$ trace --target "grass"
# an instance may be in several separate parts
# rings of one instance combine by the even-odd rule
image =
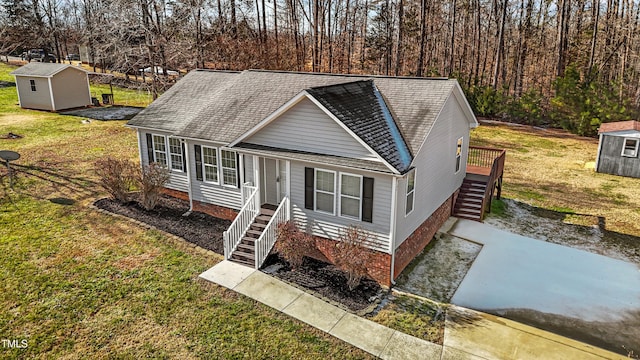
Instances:
[[[3,134],[10,131],[25,136],[18,140],[0,140],[0,148],[18,151],[23,156],[15,163],[16,183],[13,190],[9,189],[6,170],[0,166],[0,253],[2,288],[0,292],[0,339],[27,339],[27,349],[0,349],[1,357],[11,359],[36,358],[216,358],[285,359],[370,358],[368,354],[260,304],[219,287],[198,282],[197,275],[218,262],[220,258],[202,254],[188,247],[176,246],[160,232],[143,229],[128,222],[93,211],[86,205],[105,195],[96,182],[92,169],[93,161],[105,155],[137,160],[137,143],[134,131],[123,127],[123,121],[81,123],[78,118],[18,108],[15,87],[0,88],[0,128]],[[11,81],[11,67],[0,64],[0,81]]]
[[[396,298],[371,318],[371,320],[394,329],[431,342],[442,344],[444,337],[445,308],[441,305],[435,302],[430,302],[417,299],[406,296],[397,296]]]
[[[483,125],[472,131],[471,144],[476,145],[503,148],[507,149],[507,154],[502,195],[540,208],[570,214],[580,214],[595,217],[605,217],[607,230],[640,237],[640,179],[629,178],[597,173],[592,168],[596,157],[598,143],[597,139],[580,137],[558,130],[548,130],[506,125]]]

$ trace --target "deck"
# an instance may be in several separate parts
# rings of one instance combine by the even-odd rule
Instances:
[[[470,146],[466,170],[466,175],[455,203],[453,211],[453,215],[459,217],[478,221],[482,221],[486,212],[490,212],[491,206],[491,199],[495,195],[498,200],[501,195],[504,166],[506,151],[502,149]]]

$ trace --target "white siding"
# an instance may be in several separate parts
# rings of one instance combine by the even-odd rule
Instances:
[[[241,190],[236,187],[224,186],[197,180],[196,175],[196,169],[194,149],[194,145],[205,146],[219,148],[222,144],[200,142],[189,140],[187,142],[189,157],[189,165],[191,173],[192,199],[198,201],[239,210],[242,206],[242,197]]]
[[[253,156],[251,155],[242,155],[241,153],[241,157],[243,157],[244,175],[244,182],[249,182],[254,185],[256,184],[256,183],[254,179]]]
[[[416,170],[414,211],[405,217],[406,193],[406,177],[398,180],[397,194],[396,239],[396,248],[428,218],[432,213],[460,187],[465,176],[465,171],[469,142],[469,124],[460,106],[453,95],[450,95],[434,125],[427,137],[425,142],[414,160]],[[457,140],[463,136],[463,151],[460,171],[455,174],[455,160]]]
[[[18,89],[20,102],[20,106],[24,108],[46,110],[54,110],[51,101],[51,92],[47,78],[36,77],[16,76],[16,85]],[[36,87],[36,91],[31,90],[30,80],[34,80]]]
[[[250,137],[245,142],[262,145],[317,153],[380,161],[377,157],[369,151],[309,99],[304,98],[279,117]]]
[[[371,223],[354,220],[338,216],[334,216],[305,209],[305,163],[291,162],[290,170],[291,187],[291,203],[292,219],[304,229],[311,230],[314,235],[336,240],[340,237],[340,230],[353,224],[370,232],[371,247],[377,250],[389,253],[391,246],[389,235],[390,231],[391,191],[392,176],[363,172],[354,170],[323,166],[306,166],[361,175],[374,178],[373,222]]]
[[[164,186],[167,188],[180,191],[187,193],[188,191],[188,178],[186,172],[172,170],[170,176],[168,183]],[[149,161],[147,147],[146,132],[139,130],[140,141],[141,161],[141,165],[148,165]],[[170,133],[159,131],[153,131],[152,134],[158,135],[162,135],[166,136]],[[169,159],[169,154],[167,154],[167,159]],[[167,146],[167,153],[168,151],[168,144]]]
[[[72,68],[68,68],[54,75],[51,80],[54,100],[56,110],[66,109],[86,106],[91,105],[91,99],[87,77],[87,73]]]

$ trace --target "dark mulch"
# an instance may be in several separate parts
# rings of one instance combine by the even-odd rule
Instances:
[[[222,233],[231,225],[231,221],[221,219],[199,212],[193,212],[188,216],[181,216],[189,210],[189,205],[187,201],[163,195],[155,209],[147,211],[136,201],[132,201],[124,205],[111,199],[102,199],[95,202],[95,207],[135,219],[182,238],[201,247],[215,252],[223,255],[224,249]]]
[[[333,265],[309,258],[305,257],[303,264],[299,269],[292,270],[288,263],[282,259],[276,254],[271,254],[267,259],[263,267],[264,271],[271,274],[276,277],[291,283],[296,284],[320,295],[328,299],[346,306],[351,311],[359,312],[368,309],[372,309],[379,301],[382,291],[380,285],[373,280],[367,278],[363,279],[360,285],[352,291],[349,290],[346,283],[346,278],[343,272]]]

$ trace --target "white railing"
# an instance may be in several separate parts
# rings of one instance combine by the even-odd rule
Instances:
[[[241,189],[242,199],[242,204],[244,205],[252,194],[253,190],[257,188],[253,186],[251,182],[246,182],[242,185]]]
[[[261,235],[255,242],[255,268],[259,269],[269,254],[276,240],[276,235],[277,225],[282,222],[286,222],[290,219],[289,202],[290,202],[288,197],[284,197]]]
[[[244,199],[244,194],[248,192],[248,195],[241,210],[232,223],[228,230],[224,231],[223,235],[224,243],[224,253],[225,259],[229,259],[235,250],[252,223],[259,213],[260,209],[259,200],[257,195],[258,191],[257,187],[243,186],[243,201]]]

